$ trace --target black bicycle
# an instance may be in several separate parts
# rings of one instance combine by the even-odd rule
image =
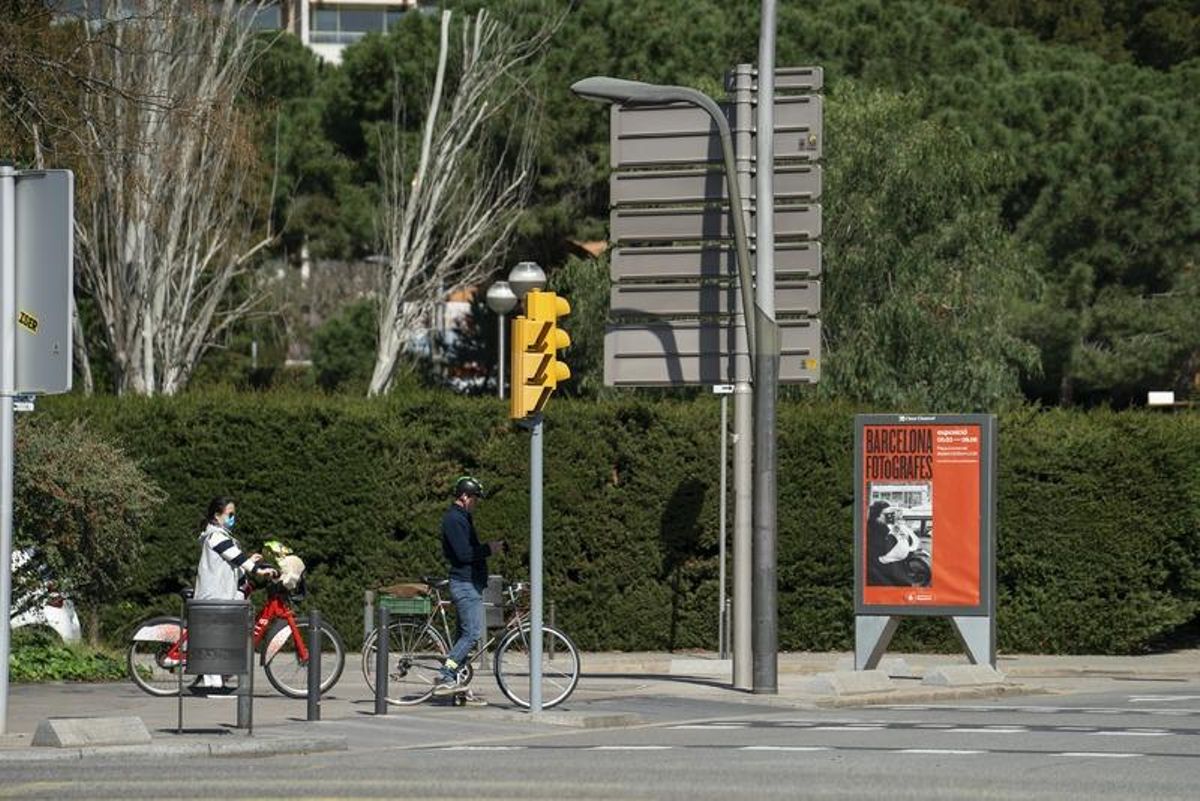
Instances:
[[[448,614],[454,603],[441,595],[449,584],[448,579],[427,578],[421,583],[401,585],[399,591],[405,596],[390,605],[402,615],[388,624],[388,702],[397,705],[419,704],[430,698],[453,639]],[[510,701],[523,708],[529,708],[531,626],[523,599],[529,586],[523,582],[507,584],[503,590],[505,625],[497,634],[476,647],[459,670],[460,685],[465,689],[474,674],[474,664],[494,645],[492,664],[494,676],[501,691]],[[579,652],[572,640],[558,628],[542,625],[541,691],[543,708],[552,708],[568,699],[577,685],[580,673]],[[368,635],[362,649],[362,670],[368,686],[375,691],[376,652],[379,632],[377,628]],[[462,693],[456,695],[456,702],[461,703]]]

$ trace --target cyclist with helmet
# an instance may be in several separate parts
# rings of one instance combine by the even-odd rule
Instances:
[[[479,499],[484,497],[484,489],[478,480],[470,476],[461,476],[455,482],[452,489],[453,501],[442,518],[441,527],[442,549],[449,566],[449,591],[457,612],[457,638],[442,668],[434,694],[440,696],[462,691],[458,671],[476,642],[484,636],[484,613],[483,592],[486,587],[488,574],[487,560],[490,555],[501,553],[506,547],[502,539],[481,544],[474,525],[472,513]]]

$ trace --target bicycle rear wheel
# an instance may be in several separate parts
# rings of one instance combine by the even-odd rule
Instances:
[[[186,652],[171,653],[182,636],[182,625],[180,617],[160,616],[141,622],[135,629],[127,654],[127,668],[130,679],[143,691],[153,696],[166,697],[178,695],[179,687],[179,674],[185,667]]]
[[[307,696],[308,684],[308,661],[301,661],[296,649],[294,637],[285,623],[283,628],[277,627],[263,640],[263,648],[268,648],[277,636],[286,636],[286,641],[265,663],[264,670],[269,681],[280,693],[293,698],[303,698]],[[345,664],[345,648],[339,634],[326,621],[321,621],[322,650],[321,655],[321,694],[328,692],[339,680]],[[297,627],[307,646],[309,625],[306,619],[296,620]]]
[[[554,628],[542,626],[541,692],[543,708],[551,708],[565,701],[573,692],[578,682],[580,670],[579,650],[566,634]],[[497,648],[494,659],[494,671],[499,688],[508,699],[519,706],[526,708],[530,707],[530,626],[524,626],[507,633]]]
[[[448,647],[443,637],[434,629],[424,623],[400,620],[389,623],[388,631],[387,701],[395,705],[411,705],[421,703],[430,697],[448,652]],[[376,688],[376,663],[379,630],[375,629],[367,638],[362,648],[362,670],[365,679],[373,694]]]

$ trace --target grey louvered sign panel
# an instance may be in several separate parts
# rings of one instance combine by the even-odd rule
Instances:
[[[723,170],[701,168],[664,171],[614,172],[610,178],[610,205],[695,203],[727,201],[727,185]],[[776,168],[773,177],[773,195],[777,202],[792,200],[814,201],[820,198],[823,185],[823,173],[821,165],[793,165]]]
[[[613,104],[611,111],[610,140],[610,163],[613,168],[662,164],[688,164],[723,161],[716,124],[706,111],[695,106],[676,104],[667,106],[627,107]],[[823,141],[823,98],[819,96],[776,97],[774,154],[777,159],[820,159]],[[731,117],[728,104],[722,106],[727,118]]]
[[[610,313],[614,316],[708,316],[740,314],[742,310],[740,287],[735,283],[698,285],[691,284],[619,284],[612,287],[610,295]],[[815,317],[820,311],[820,281],[777,281],[775,287],[775,305],[777,314],[802,314]]]
[[[706,240],[733,238],[733,228],[731,215],[726,207],[713,206],[688,209],[615,209],[611,215],[611,237],[615,242],[650,241]],[[790,237],[821,238],[821,207],[817,204],[790,206],[776,206],[774,217],[775,236],[783,238]],[[751,224],[748,233],[752,234],[754,229]]]
[[[823,67],[793,67],[791,68],[777,68],[775,74],[775,91],[820,91],[823,87]],[[757,90],[757,80],[754,86]]]
[[[684,279],[725,278],[737,275],[735,249],[731,243],[715,244],[709,245],[672,245],[637,247],[622,246],[611,250],[610,276],[613,281],[637,279],[680,280]],[[778,276],[792,275],[817,276],[821,274],[822,263],[821,244],[817,242],[777,242],[775,250],[775,269]]]
[[[663,322],[634,325],[619,325],[607,327],[605,337],[605,384],[611,386],[674,386],[731,383],[741,376],[749,376],[750,365],[743,325],[696,322]],[[781,353],[779,379],[781,383],[810,383],[819,380],[820,364],[820,320],[790,321],[780,321]]]

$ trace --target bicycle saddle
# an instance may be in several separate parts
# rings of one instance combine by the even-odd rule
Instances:
[[[448,587],[450,579],[441,577],[433,577],[427,576],[422,579],[426,584],[433,588],[442,589]]]

